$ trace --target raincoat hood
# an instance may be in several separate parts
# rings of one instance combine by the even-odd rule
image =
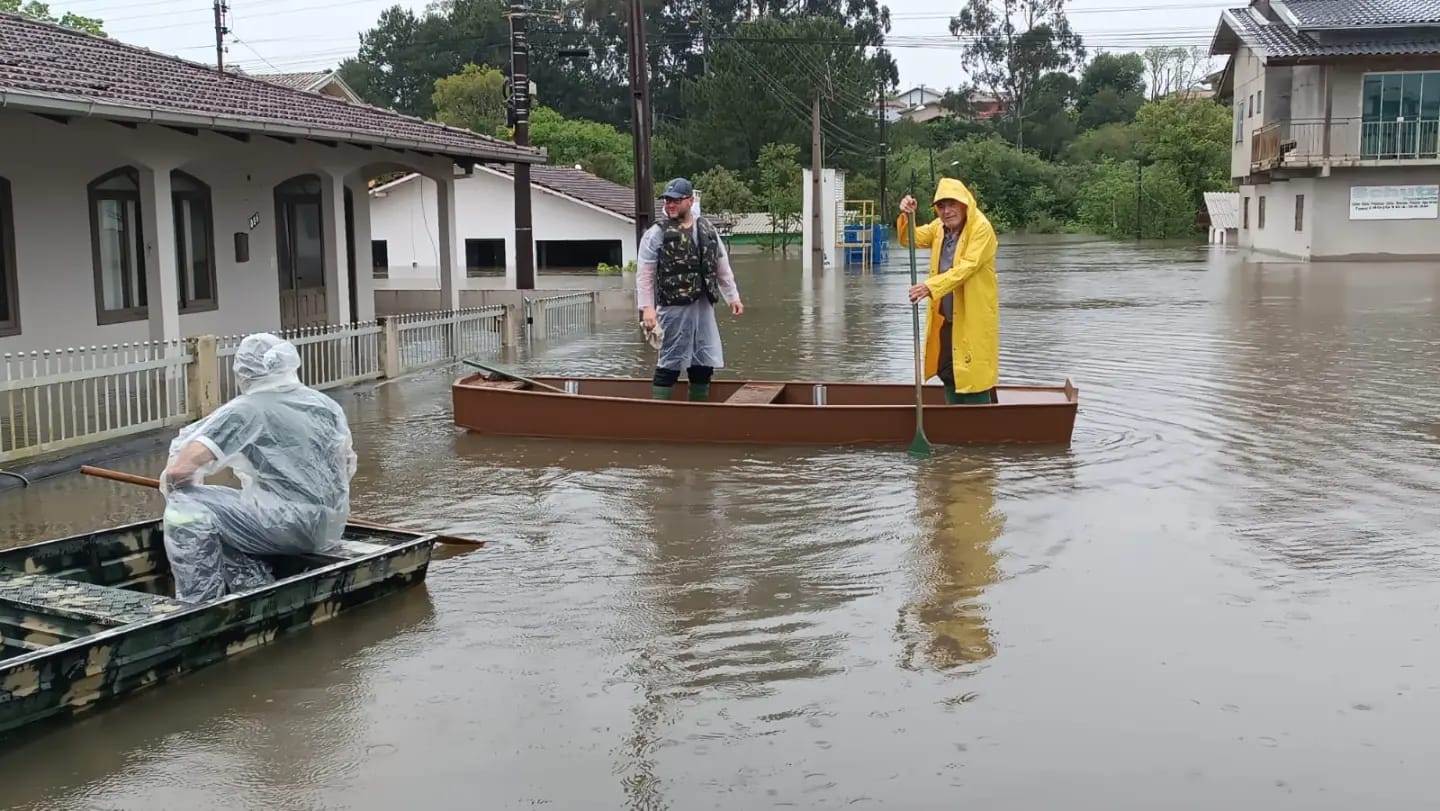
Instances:
[[[963,204],[970,212],[978,209],[974,195],[963,182],[954,178],[944,177],[939,180],[932,203],[937,203],[944,199],[953,199]]]

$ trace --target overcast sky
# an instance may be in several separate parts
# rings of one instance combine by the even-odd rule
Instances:
[[[394,0],[230,0],[232,37],[225,60],[252,72],[297,71],[329,68],[356,51],[359,34],[373,25],[382,10],[394,4]],[[1151,45],[1207,45],[1223,8],[1243,6],[1247,0],[1191,0],[1072,0],[1066,5],[1074,28],[1081,33],[1091,50],[1139,50]],[[58,14],[70,11],[104,19],[108,34],[122,41],[212,64],[214,60],[213,10],[210,0],[52,0],[52,9]],[[948,20],[964,0],[889,0],[893,23],[890,39],[899,63],[902,89],[921,84],[943,87],[959,85],[964,79],[953,40],[948,38]],[[402,4],[421,10],[424,0],[403,0]]]

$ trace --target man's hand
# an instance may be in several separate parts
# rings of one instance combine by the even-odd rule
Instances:
[[[906,195],[900,202],[900,211],[908,216],[914,216],[918,205],[916,200],[912,195]]]
[[[744,308],[741,300],[737,299],[731,302],[731,311],[733,316],[740,316],[743,314]]]
[[[918,284],[909,288],[908,295],[910,301],[914,303],[930,296],[931,292],[927,285],[923,284]]]
[[[641,322],[645,330],[653,330],[658,320],[655,307],[644,307]]]

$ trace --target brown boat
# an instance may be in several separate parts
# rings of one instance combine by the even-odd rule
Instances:
[[[908,384],[712,380],[708,402],[690,402],[685,381],[676,383],[671,400],[652,400],[650,378],[532,377],[477,372],[452,384],[453,423],[475,433],[509,436],[698,443],[744,443],[782,445],[906,445],[915,437],[915,386]],[[946,405],[940,385],[924,386],[923,431],[931,443],[947,445],[1016,443],[1069,445],[1078,407],[1078,389],[1067,379],[1062,386],[1001,385],[995,391],[997,403],[982,405]]]

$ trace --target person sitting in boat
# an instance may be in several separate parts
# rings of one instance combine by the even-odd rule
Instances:
[[[971,191],[960,180],[949,177],[940,179],[932,203],[938,219],[915,229],[915,248],[930,248],[929,277],[907,291],[911,303],[929,298],[926,320],[924,378],[939,377],[944,385],[947,404],[982,404],[995,402],[994,389],[998,381],[999,339],[998,287],[995,262],[998,243],[992,224],[979,208]],[[908,194],[902,199],[897,228],[901,247],[908,247],[908,220],[917,210],[917,200]]]
[[[349,485],[357,463],[346,415],[335,401],[299,381],[300,357],[292,344],[266,332],[244,337],[235,353],[233,367],[240,394],[203,419],[183,429],[171,444],[168,463],[159,481],[166,503],[163,524],[164,542],[174,578],[177,599],[195,604],[263,586],[275,579],[259,555],[297,555],[318,552],[341,538],[349,513]],[[229,467],[241,483],[240,489],[203,484],[204,477]]]
[[[661,339],[652,386],[653,398],[668,400],[682,370],[687,373],[689,401],[707,401],[712,373],[725,365],[714,305],[722,295],[736,317],[744,310],[725,247],[712,223],[694,208],[693,187],[688,179],[676,178],[668,182],[663,194],[665,218],[645,231],[638,248],[637,303],[642,311],[642,324],[648,332],[660,327]]]

